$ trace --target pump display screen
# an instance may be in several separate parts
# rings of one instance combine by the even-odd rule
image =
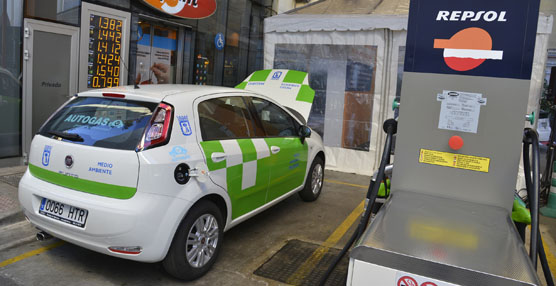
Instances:
[[[120,75],[120,64],[122,32],[122,20],[115,19],[98,15],[90,14],[89,36],[88,59],[87,88],[100,88],[118,86]]]

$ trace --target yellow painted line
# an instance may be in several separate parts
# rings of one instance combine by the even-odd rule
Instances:
[[[543,238],[542,242],[546,255],[547,261],[549,265],[550,270],[553,275],[556,273],[556,258],[552,252],[548,247]]]
[[[368,189],[368,186],[361,185],[348,183],[340,181],[326,179],[323,181],[331,183],[344,185],[356,187],[367,189]]]
[[[314,269],[317,264],[324,256],[329,250],[332,247],[342,238],[347,231],[360,216],[363,211],[364,205],[364,201],[361,202],[349,215],[335,230],[327,239],[323,244],[316,249],[313,253],[298,269],[298,270],[287,279],[287,284],[297,285],[301,285],[302,280]]]
[[[66,243],[63,241],[59,241],[57,242],[49,245],[35,250],[30,251],[15,257],[8,259],[4,261],[0,262],[0,268],[7,266],[14,263],[22,260],[39,254],[62,245]]]

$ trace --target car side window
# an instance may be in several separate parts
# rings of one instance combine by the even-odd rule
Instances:
[[[213,140],[247,138],[254,136],[253,127],[253,122],[243,97],[220,97],[218,98],[209,99],[199,103],[198,108],[199,118],[202,137],[204,141]]]
[[[283,137],[298,136],[297,132],[299,125],[291,116],[280,107],[266,100],[258,98],[252,97],[252,102],[262,123],[263,128],[268,136],[273,137]]]

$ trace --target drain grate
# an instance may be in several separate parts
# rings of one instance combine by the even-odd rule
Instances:
[[[297,271],[319,246],[319,245],[298,240],[290,240],[280,250],[256,270],[253,274],[284,283],[288,283],[288,279]],[[341,250],[334,248],[330,248],[329,250],[316,265],[314,269],[310,270],[301,280],[297,285],[302,286],[310,286],[317,285],[320,279],[324,274],[329,266]],[[339,285],[345,285],[345,281],[348,269],[348,254],[346,254],[332,273],[327,281],[326,285],[334,286]]]

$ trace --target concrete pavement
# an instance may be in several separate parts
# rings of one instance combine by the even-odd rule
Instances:
[[[51,285],[51,282],[71,284],[78,282],[88,285],[123,285],[128,283],[136,285],[179,285],[183,284],[164,273],[159,264],[144,264],[103,255],[66,243],[61,244],[55,239],[43,242],[35,241],[36,229],[27,222],[21,212],[17,197],[17,185],[26,168],[22,167],[0,168],[0,286],[1,285]],[[364,197],[369,177],[330,171],[326,171],[326,180],[321,198],[313,203],[304,203],[294,196],[227,232],[221,258],[210,273],[190,285],[284,285],[277,281],[265,278],[254,274],[255,270],[269,259],[291,240],[299,240],[320,245],[350,213]],[[556,243],[556,219],[541,217],[541,229],[553,272],[556,273]],[[353,224],[343,237],[333,247],[340,248],[345,242],[353,230]],[[21,261],[3,266],[1,264],[14,258],[25,256]],[[43,249],[53,244],[59,244],[47,250]],[[539,277],[544,280],[540,271],[539,266]],[[44,250],[39,254],[37,250]]]

